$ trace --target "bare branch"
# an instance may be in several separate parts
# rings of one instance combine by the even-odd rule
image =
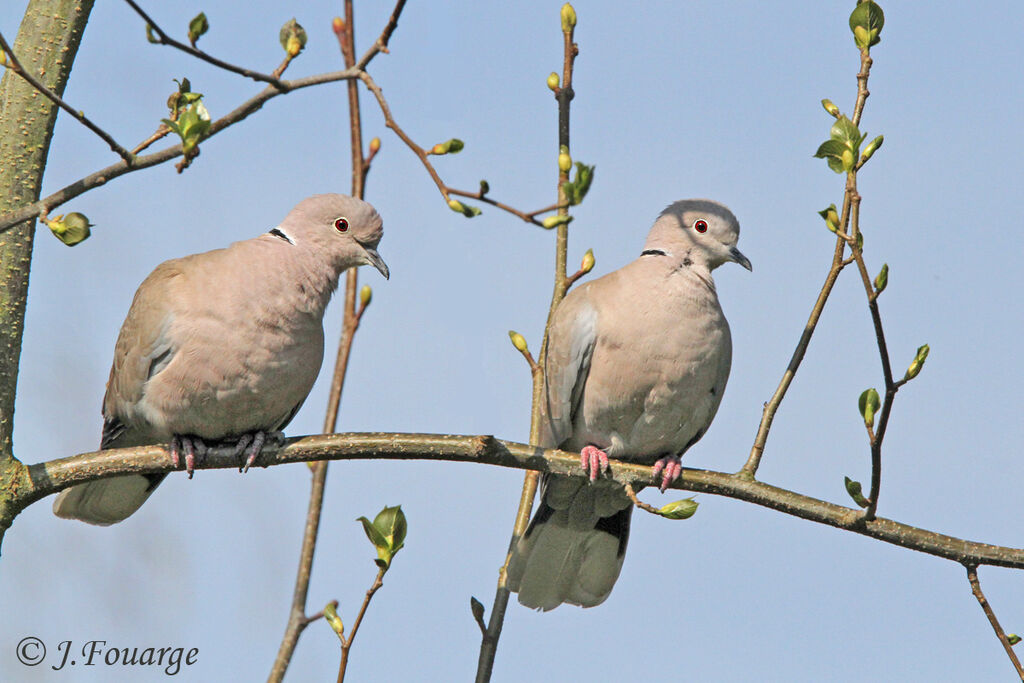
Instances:
[[[342,653],[337,682],[341,683],[344,679],[347,666],[350,649],[373,596],[382,585],[382,580],[384,575],[387,570],[386,566],[379,569],[374,582],[365,594],[364,600],[349,633],[348,638],[342,638]]]
[[[10,46],[0,32],[0,47],[7,56],[11,69],[38,91],[93,132],[109,145],[111,149],[121,157],[127,165],[131,166],[135,159],[134,155],[114,140],[112,136],[90,120],[80,111],[75,109],[69,105],[59,96],[34,77],[23,67]]]
[[[1024,681],[1024,670],[1007,636],[998,621],[992,609],[981,588],[977,573],[977,566],[973,564],[965,564],[969,581],[974,595],[984,612],[1021,680]]]
[[[266,74],[229,63],[212,56],[203,51],[180,42],[172,38],[158,26],[154,20],[132,0],[124,0],[147,24],[156,33],[159,43],[173,47],[190,55],[217,67],[252,79],[257,81],[266,82],[281,91],[287,91],[290,87],[288,83],[272,75]]]
[[[262,467],[300,462],[361,459],[454,461],[475,463],[585,477],[577,454],[483,436],[392,433],[342,433],[287,439],[282,447],[264,450],[255,464]],[[867,521],[860,518],[861,511],[823,501],[736,474],[685,468],[681,476],[670,488],[723,496],[755,504],[799,518],[871,537],[891,544],[965,564],[990,565],[1024,570],[1024,550],[963,540],[883,518]],[[176,471],[169,451],[160,445],[90,452],[24,467],[23,473],[8,483],[10,490],[18,491],[17,510],[68,487],[108,476],[165,473]],[[654,485],[653,468],[611,460],[610,479],[635,486]],[[196,462],[196,470],[238,468],[238,461],[231,448],[212,450],[203,462]],[[0,510],[0,519],[11,520],[14,510]]]
[[[181,145],[177,144],[138,158],[130,165],[122,161],[95,172],[68,185],[54,193],[36,202],[28,204],[0,216],[0,233],[24,221],[49,212],[64,203],[119,176],[163,163],[182,155]],[[268,101],[284,93],[326,83],[357,78],[359,73],[355,68],[342,71],[324,73],[284,82],[289,86],[284,90],[269,86],[237,107],[229,113],[213,122],[204,140],[243,120],[260,109]]]

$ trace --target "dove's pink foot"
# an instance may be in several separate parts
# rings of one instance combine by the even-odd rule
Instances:
[[[196,436],[176,435],[172,439],[170,447],[173,463],[176,468],[180,466],[180,455],[183,454],[185,461],[185,468],[190,480],[193,476],[197,455],[200,459],[205,456],[208,451],[208,447],[202,439]]]
[[[657,481],[659,475],[661,476],[660,491],[664,492],[670,484],[680,476],[682,469],[679,455],[669,455],[661,458],[653,464],[653,478]]]
[[[589,476],[590,481],[595,481],[599,473],[603,474],[607,471],[609,466],[607,454],[603,451],[592,445],[588,445],[583,448],[580,453],[580,463],[582,468]]]
[[[247,456],[244,462],[239,466],[239,471],[243,473],[247,471],[253,464],[255,460],[259,455],[269,439],[279,445],[284,442],[284,436],[283,432],[277,431],[270,432],[260,431],[242,435],[239,439],[235,447],[234,454],[237,457],[247,451]]]

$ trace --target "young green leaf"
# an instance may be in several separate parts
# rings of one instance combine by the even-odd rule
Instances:
[[[817,158],[825,158],[830,169],[837,173],[842,173],[848,170],[845,155],[849,156],[851,162],[849,167],[852,168],[852,155],[844,143],[835,139],[829,139],[821,144],[814,155]]]
[[[337,611],[336,605],[332,602],[327,604],[323,611],[324,618],[337,635],[341,639],[344,634],[344,625]]]
[[[839,218],[836,206],[833,202],[827,208],[820,211],[818,213],[826,223],[826,225],[830,231],[837,232],[839,225]]]
[[[552,229],[560,225],[567,224],[573,220],[573,217],[568,215],[559,215],[557,214],[549,216],[542,220],[542,227],[548,229]]]
[[[197,39],[208,31],[209,25],[207,18],[204,12],[200,12],[189,22],[188,33],[188,38],[192,47],[196,47]]]
[[[852,12],[849,18],[849,25],[854,34],[856,44],[858,48],[865,49],[880,43],[880,33],[884,25],[884,13],[880,6],[871,0],[867,0],[858,4]]]
[[[858,403],[859,410],[864,419],[865,425],[869,428],[873,428],[875,419],[875,415],[880,406],[880,400],[879,395],[876,389],[871,388],[862,392],[859,398]]]
[[[699,504],[692,497],[668,503],[660,508],[657,512],[662,516],[669,519],[678,520],[687,519],[693,516],[697,510]]]
[[[915,378],[921,371],[930,351],[929,345],[925,344],[918,348],[914,359],[906,371],[904,379],[909,380]]]
[[[1010,645],[1014,646],[1019,643],[1022,639],[1020,635],[1013,633],[1009,633],[1011,634],[1007,634],[1007,639]]]
[[[293,18],[280,27],[279,36],[279,41],[288,56],[293,58],[299,54],[304,48],[307,42],[307,35],[303,27]]]
[[[884,263],[880,271],[873,282],[876,294],[882,293],[886,289],[889,269],[887,263]]]
[[[74,246],[82,242],[91,235],[90,229],[92,225],[84,214],[77,212],[73,212],[66,215],[60,215],[52,219],[45,220],[46,224],[57,238],[68,246]]]
[[[848,493],[857,505],[863,508],[869,507],[870,501],[863,495],[861,483],[853,480],[848,477],[844,477],[845,487]]]

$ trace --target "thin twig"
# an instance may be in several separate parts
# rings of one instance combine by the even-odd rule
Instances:
[[[467,197],[479,200],[512,214],[524,221],[539,226],[543,225],[534,217],[545,210],[528,213],[492,199],[478,192],[472,192],[451,188],[443,180],[430,160],[428,151],[415,142],[394,119],[389,105],[380,87],[369,74],[364,71],[359,73],[359,77],[374,96],[385,119],[386,126],[392,130],[420,160],[446,202],[451,200],[451,195]]]
[[[378,571],[375,581],[367,591],[363,602],[347,638],[342,637],[341,658],[337,682],[342,683],[346,672],[350,649],[371,600],[373,596],[382,585],[382,580],[387,568],[382,566]]]
[[[131,166],[123,160],[86,176],[40,200],[20,207],[0,216],[0,233],[5,231],[24,221],[50,211],[64,203],[119,176],[163,163],[182,155],[181,144],[176,144],[157,152],[135,158]],[[214,121],[204,141],[231,126],[238,123],[262,108],[266,102],[286,92],[270,86],[244,102],[226,115]],[[323,73],[286,82],[289,92],[326,83],[356,78],[359,72],[353,68],[342,71]]]
[[[490,681],[497,648],[510,595],[507,585],[507,567],[516,546],[526,530],[538,486],[539,476],[531,471],[525,475],[519,504],[507,554],[499,572],[499,578],[488,624],[481,641],[475,683],[486,683]],[[530,442],[536,444],[540,441],[541,406],[549,331],[555,310],[564,297],[570,284],[566,272],[568,244],[568,222],[557,225],[554,283],[539,359],[536,364],[531,365],[533,379]],[[575,59],[578,54],[578,47],[573,39],[574,30],[563,31],[563,73],[562,86],[555,95],[558,106],[558,126],[559,146],[568,149],[570,144],[570,105],[574,95],[572,81]],[[558,215],[567,215],[568,203],[563,186],[568,180],[568,171],[559,170],[556,187]]]
[[[153,19],[132,0],[124,1],[137,13],[156,34],[159,43],[170,46],[217,67],[252,79],[257,81],[266,82],[281,91],[287,91],[289,87],[288,83],[274,76],[232,64],[212,56],[203,51],[171,38]]]
[[[998,621],[992,609],[981,588],[977,573],[977,566],[973,564],[965,564],[969,581],[974,595],[983,610],[1015,669],[1018,676],[1024,682],[1024,670],[1007,636]]]
[[[318,537],[319,522],[321,518],[328,461],[314,463],[311,491],[296,583],[288,625],[272,669],[270,681],[280,681],[287,669],[301,633],[311,620],[304,617],[313,558]],[[323,432],[327,434],[336,432],[341,399],[354,337],[366,308],[365,302],[356,310],[356,295],[358,284],[357,268],[352,268],[347,271],[343,310],[343,324],[327,407]],[[352,196],[363,198],[367,170],[362,153],[361,120],[356,80],[352,79],[348,81],[348,97],[350,117],[352,180]],[[346,69],[353,69],[354,55],[353,9],[351,0],[345,0],[347,33],[337,33]],[[347,649],[343,647],[342,668],[339,678],[343,677],[344,664],[347,659]]]
[[[114,140],[112,136],[90,120],[80,111],[75,109],[69,105],[58,95],[47,87],[24,68],[1,33],[0,34],[0,47],[7,56],[9,64],[9,68],[17,74],[39,92],[58,106],[98,136],[130,166],[134,163],[135,156]]]
[[[624,487],[627,496],[635,506],[649,513],[659,516],[663,516],[657,508],[639,500],[632,484],[627,483]]]

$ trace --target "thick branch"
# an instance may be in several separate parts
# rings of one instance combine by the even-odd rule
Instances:
[[[283,447],[274,450],[268,449],[256,460],[259,467],[299,462],[360,459],[419,460],[469,462],[583,477],[578,455],[485,436],[390,433],[345,433],[288,439]],[[867,521],[860,519],[860,511],[823,501],[734,474],[686,468],[671,488],[718,495],[744,501],[800,518],[868,536],[881,541],[962,563],[1024,569],[1024,550],[963,540],[883,518]],[[107,476],[174,472],[171,454],[162,446],[141,447],[92,452],[28,466],[22,479],[11,484],[21,508],[64,488]],[[618,482],[644,486],[653,482],[651,467],[612,461],[611,477]],[[238,468],[238,460],[230,449],[212,451],[196,470]]]

